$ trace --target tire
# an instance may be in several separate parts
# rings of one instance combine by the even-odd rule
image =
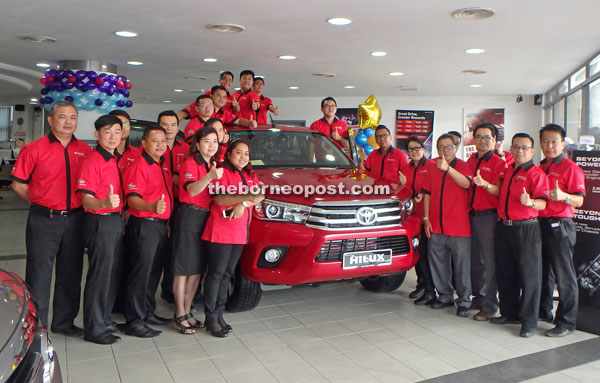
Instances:
[[[257,306],[260,301],[262,295],[262,291],[260,283],[247,280],[242,275],[240,262],[238,264],[230,282],[229,293],[229,297],[225,307],[228,312],[239,312],[251,310]]]
[[[365,289],[375,292],[390,292],[395,290],[399,288],[402,284],[406,276],[406,271],[402,272],[388,275],[378,275],[367,277],[359,281]]]

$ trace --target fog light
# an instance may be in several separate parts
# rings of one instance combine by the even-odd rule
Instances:
[[[277,262],[280,258],[282,254],[280,249],[274,248],[266,251],[264,255],[265,260],[272,263]]]
[[[415,250],[419,245],[419,238],[417,237],[413,237],[412,241],[412,245]]]

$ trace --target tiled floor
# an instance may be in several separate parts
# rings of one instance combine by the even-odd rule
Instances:
[[[140,339],[121,335],[123,340],[111,346],[102,346],[85,342],[81,339],[54,335],[52,339],[59,356],[64,378],[68,383],[91,382],[286,382],[412,382],[435,378],[440,382],[445,381],[443,375],[484,367],[513,358],[515,363],[522,365],[527,360],[523,356],[595,338],[592,334],[577,332],[565,338],[548,338],[542,334],[551,325],[541,322],[535,337],[528,339],[518,338],[519,326],[498,326],[457,317],[453,309],[434,310],[416,306],[406,297],[414,285],[415,276],[411,270],[403,287],[392,293],[375,294],[364,290],[359,283],[341,283],[289,288],[264,292],[260,306],[249,312],[225,315],[234,330],[227,339],[217,339],[201,331],[191,336],[180,335],[170,326],[153,326],[164,333],[154,339]],[[24,253],[24,226],[26,210],[7,210],[9,202],[15,208],[23,208],[22,204],[6,199],[0,202],[0,267],[24,275],[24,259],[6,260],[2,256]],[[600,382],[600,360],[545,374],[529,380],[529,382]],[[172,316],[172,306],[159,300],[159,315]],[[508,381],[497,375],[485,379],[490,382]],[[82,325],[81,316],[77,320],[77,325]]]

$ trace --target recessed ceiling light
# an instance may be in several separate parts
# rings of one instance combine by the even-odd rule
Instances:
[[[401,76],[405,74],[402,72],[390,72],[389,75],[392,76]]]
[[[471,84],[470,87],[473,88],[480,88],[483,86],[480,84]]]
[[[356,87],[352,85],[347,85],[343,87],[345,88],[343,89],[353,89]]]
[[[36,103],[37,103],[38,99],[36,98],[31,98],[30,101]]]
[[[350,24],[354,21],[353,20],[349,18],[341,17],[333,17],[335,18],[331,18],[327,19],[327,22],[330,24],[337,26],[342,26]]]
[[[336,74],[332,73],[314,73],[313,76],[319,77],[332,78],[336,76]]]
[[[470,48],[465,50],[465,53],[470,54],[481,54],[486,52],[485,49],[477,48]]]
[[[116,31],[118,32],[114,32],[114,34],[120,37],[137,37],[138,35],[138,33],[130,31]]]
[[[297,86],[289,86],[289,89],[292,90],[297,90],[300,88]]]
[[[167,100],[162,101],[165,103],[170,103],[173,101]]]
[[[137,66],[143,65],[143,62],[137,61],[127,61],[127,63],[128,65]]]
[[[451,13],[451,16],[457,19],[462,20],[480,20],[488,18],[494,16],[495,12],[494,10],[490,9],[475,7],[470,8],[466,8],[457,10]]]
[[[206,77],[200,76],[186,76],[185,78],[189,80],[206,80]]]
[[[461,73],[465,74],[478,75],[486,74],[487,72],[483,70],[475,69],[469,69],[461,71]]]
[[[30,105],[37,105],[37,102],[29,102]]]
[[[46,68],[50,67],[50,64],[44,63],[37,63],[36,66],[42,68]]]
[[[235,24],[223,23],[219,23],[215,24],[210,24],[206,26],[209,30],[221,33],[238,33],[244,31],[245,27],[240,25]]]
[[[277,57],[280,59],[283,60],[294,60],[298,57],[291,55],[282,55]]]
[[[27,42],[38,43],[56,43],[57,41],[55,38],[46,36],[20,36],[19,38]]]
[[[215,58],[204,58],[203,60],[204,62],[213,63],[219,61]]]
[[[382,57],[387,55],[387,52],[381,51],[374,51],[370,53],[372,56],[377,57]]]
[[[181,89],[175,89],[172,91],[179,93],[183,92],[183,90]]]

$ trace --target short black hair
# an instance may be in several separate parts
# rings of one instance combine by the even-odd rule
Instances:
[[[158,116],[157,121],[160,125],[160,121],[162,117],[169,116],[175,117],[177,120],[178,125],[179,123],[179,119],[176,112],[172,110],[168,110],[161,112]]]
[[[210,95],[202,94],[197,97],[195,103],[197,105],[199,105],[199,101],[203,99],[209,99],[214,102],[211,96]]]
[[[223,126],[223,121],[219,118],[215,117],[211,117],[213,118],[210,118],[204,123],[203,128],[206,127],[212,127],[212,125],[216,122],[220,122]]]
[[[234,76],[232,72],[230,71],[224,71],[220,73],[219,79],[221,79],[226,75],[230,75],[233,81],[234,77]]]
[[[498,134],[498,130],[496,126],[490,123],[481,123],[474,128],[473,133],[473,137],[475,136],[478,129],[489,129],[493,138],[496,138]]]
[[[265,83],[264,77],[259,77],[255,76],[254,79],[254,81],[259,80],[261,80],[263,83],[264,85]]]
[[[446,133],[454,137],[458,137],[458,143],[453,137],[454,144],[457,145],[462,141],[462,135],[460,132],[456,131],[450,131]]]
[[[254,80],[255,74],[252,70],[249,70],[247,69],[240,72],[240,78],[241,78],[246,75],[251,75]]]
[[[386,127],[388,126],[382,125],[378,125],[375,130],[376,133],[378,130],[382,130],[385,129],[391,136],[391,131]]]
[[[527,138],[531,141],[531,145],[533,148],[534,144],[534,139],[529,134],[525,133],[518,133],[514,135],[511,141],[511,145],[514,142],[515,138]]]
[[[422,147],[424,147],[424,143],[422,139],[418,137],[413,135],[414,136],[409,137],[406,142],[406,147],[408,150],[408,146],[411,142],[415,142],[417,143]]]
[[[440,141],[444,139],[450,139],[456,146],[455,137],[450,133],[445,133],[438,137],[437,141],[436,142],[436,147],[438,146]]]
[[[547,131],[551,131],[560,133],[563,142],[566,136],[566,132],[565,129],[561,126],[557,124],[551,124],[553,123],[549,124],[548,124],[541,128],[540,133],[539,131],[540,139],[541,141],[543,133]]]
[[[332,97],[331,96],[324,98],[321,102],[321,108],[323,108],[325,104],[326,101],[333,101],[335,104],[337,108],[337,103],[335,99]]]
[[[111,126],[117,124],[122,128],[123,125],[121,120],[117,117],[113,115],[108,114],[100,116],[94,123],[94,126],[96,131],[100,131],[103,127],[108,125]]]
[[[116,116],[121,116],[127,118],[130,122],[131,120],[131,118],[129,114],[125,111],[120,109],[117,109],[110,112],[109,115]]]
[[[146,140],[149,135],[151,132],[156,130],[161,131],[166,135],[166,131],[164,128],[157,124],[150,124],[152,125],[148,125],[145,129],[142,136],[142,140]]]
[[[217,90],[222,90],[226,92],[224,93],[228,93],[227,89],[221,85],[216,85],[211,88],[211,96]]]

